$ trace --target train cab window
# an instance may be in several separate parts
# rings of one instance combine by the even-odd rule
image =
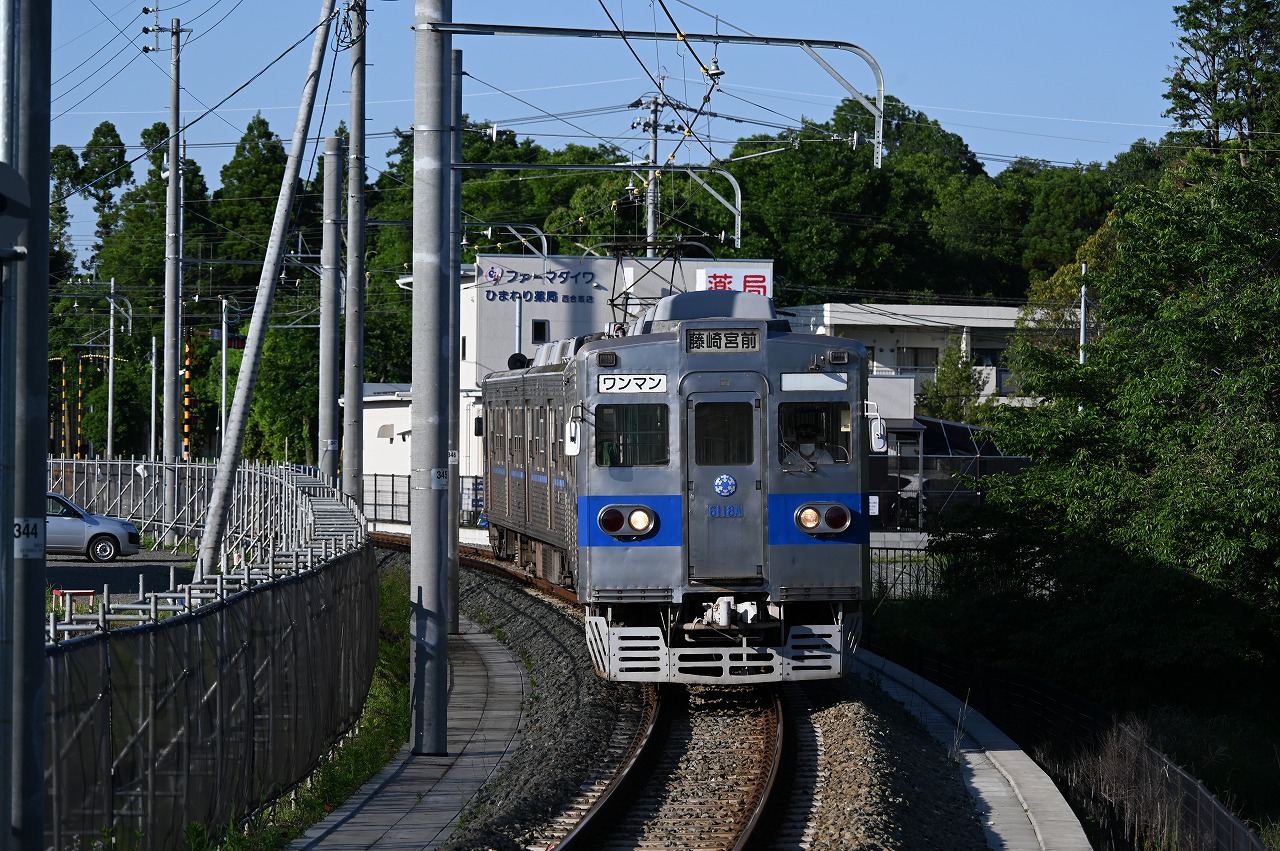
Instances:
[[[850,405],[843,402],[805,402],[801,403],[781,403],[778,408],[779,458],[782,464],[795,463],[798,458],[817,458],[819,463],[847,464],[852,456],[852,426]]]
[[[754,406],[749,402],[700,402],[694,410],[695,446],[695,463],[700,466],[748,465],[753,463],[754,427],[757,418]]]
[[[594,453],[597,466],[620,467],[649,466],[661,466],[669,463],[669,413],[666,405],[639,404],[635,405],[598,405],[595,409],[595,436]]]

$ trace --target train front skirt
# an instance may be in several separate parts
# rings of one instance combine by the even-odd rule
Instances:
[[[850,669],[860,624],[860,614],[847,614],[835,624],[789,626],[784,646],[736,646],[677,648],[668,646],[661,627],[610,627],[605,617],[586,616],[586,640],[597,673],[608,680],[697,684],[752,684],[838,678]]]

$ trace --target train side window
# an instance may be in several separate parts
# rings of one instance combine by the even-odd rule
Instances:
[[[594,453],[596,465],[610,467],[659,466],[669,464],[669,413],[666,405],[641,404],[637,405],[599,405],[595,408]]]
[[[754,406],[749,402],[699,402],[694,409],[695,431],[695,463],[700,466],[747,465],[754,463],[754,425],[757,418]]]

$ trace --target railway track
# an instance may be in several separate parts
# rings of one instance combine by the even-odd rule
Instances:
[[[760,821],[774,784],[782,750],[782,705],[775,693],[745,688],[727,692],[673,686],[663,691],[653,733],[646,737],[646,749],[633,761],[608,800],[596,808],[556,847],[560,849],[667,849],[671,848],[744,849]]]
[[[607,751],[578,792],[545,827],[523,841],[528,849],[642,849],[659,848],[742,849],[758,826],[779,772],[783,751],[783,702],[777,692],[749,687],[721,689],[647,687],[641,700],[624,708]],[[576,605],[576,597],[570,592],[507,568],[483,550],[462,548],[459,562],[467,567],[497,574]],[[376,546],[407,551],[410,544],[406,536],[374,533]]]

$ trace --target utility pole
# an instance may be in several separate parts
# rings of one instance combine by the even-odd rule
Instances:
[[[177,464],[179,452],[179,352],[181,332],[180,304],[182,295],[181,263],[183,219],[183,172],[180,139],[180,50],[182,33],[192,31],[182,29],[178,18],[172,18],[170,28],[144,28],[144,32],[168,32],[171,37],[171,79],[168,163],[169,167],[166,206],[166,250],[162,434],[163,494],[163,527],[166,531],[165,542],[169,545],[176,543],[175,525],[177,514]]]
[[[348,174],[347,245],[344,401],[342,444],[342,492],[363,507],[363,385],[365,265],[364,261],[366,216],[365,199],[365,91],[366,15],[364,0],[353,0],[351,30],[351,117]]]
[[[108,333],[109,337],[108,354],[108,394],[107,417],[106,458],[110,461],[114,456],[114,445],[113,441],[114,423],[115,348],[115,277],[110,280],[109,311],[109,326]]]
[[[1087,320],[1087,288],[1083,281],[1087,274],[1087,263],[1082,263],[1082,281],[1080,293],[1080,318],[1079,341],[1079,365],[1085,364],[1085,352]]]
[[[333,484],[338,472],[338,439],[339,425],[337,411],[338,381],[338,301],[341,282],[340,261],[342,166],[340,154],[341,140],[334,135],[325,138],[324,160],[323,210],[319,336],[318,438],[320,451],[319,466],[322,477],[329,484]]]
[[[228,343],[228,299],[224,296],[219,296],[221,309],[221,325],[220,329],[221,349],[221,378],[219,434],[219,454],[225,444],[226,422],[226,402],[228,370],[227,365]]]

